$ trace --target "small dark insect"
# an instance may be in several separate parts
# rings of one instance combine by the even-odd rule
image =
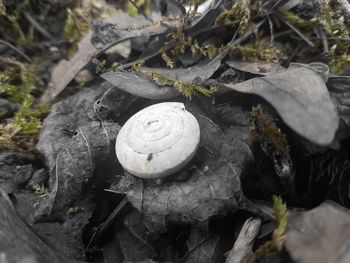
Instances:
[[[153,157],[153,153],[150,153],[147,158],[147,161],[151,161]]]

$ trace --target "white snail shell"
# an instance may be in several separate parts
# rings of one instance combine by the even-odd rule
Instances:
[[[120,163],[129,173],[142,178],[161,178],[175,173],[188,164],[198,149],[200,140],[200,128],[196,119],[190,112],[186,111],[184,104],[176,102],[167,102],[153,105],[142,110],[131,117],[124,125],[121,129],[117,137],[116,144],[116,154]]]

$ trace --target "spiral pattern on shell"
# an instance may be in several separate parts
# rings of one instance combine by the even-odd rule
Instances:
[[[118,160],[125,169],[133,175],[145,178],[158,178],[170,175],[176,172],[185,166],[192,158],[195,154],[199,146],[200,136],[199,124],[193,115],[187,111],[182,103],[172,102],[166,102],[153,105],[144,109],[137,113],[128,120],[122,128],[117,138],[116,145],[116,152]]]

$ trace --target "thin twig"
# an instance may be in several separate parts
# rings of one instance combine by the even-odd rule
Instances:
[[[100,236],[107,231],[110,225],[115,221],[116,217],[121,211],[124,208],[128,201],[126,197],[125,196],[114,210],[102,224],[100,224],[94,233],[89,242],[86,249],[88,249],[92,247],[92,245],[94,245]]]
[[[30,57],[29,57],[23,52],[16,47],[12,45],[12,44],[4,40],[0,39],[0,44],[3,44],[10,48],[16,52],[25,59],[28,63],[32,63],[32,61]]]
[[[314,30],[316,34],[321,41],[323,48],[323,54],[328,54],[329,52],[329,47],[328,40],[326,36],[326,34],[322,26],[318,26],[314,28]]]
[[[269,15],[267,14],[266,16],[268,20],[269,24],[270,34],[270,45],[273,46],[274,40],[274,30],[273,23]]]
[[[54,37],[38,23],[28,12],[24,12],[24,16],[39,32],[45,37],[51,41],[56,41]]]
[[[281,16],[278,16],[279,20],[286,24],[289,27],[298,35],[309,45],[312,47],[313,47],[316,45],[306,36],[297,28],[286,20]]]

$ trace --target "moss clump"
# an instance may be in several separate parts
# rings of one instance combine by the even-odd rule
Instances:
[[[133,71],[138,73],[139,71],[140,73],[141,69],[143,66],[145,62],[146,61],[142,60],[141,61],[133,65],[132,64],[132,69]]]
[[[158,84],[164,86],[172,86],[176,88],[181,94],[190,99],[195,95],[200,94],[202,94],[206,96],[212,96],[217,91],[217,87],[213,87],[207,88],[201,85],[194,83],[184,82],[177,80],[175,80],[171,79],[163,74],[156,72],[147,73],[149,72],[145,73],[148,74],[151,78],[154,81]],[[138,73],[142,72],[142,68],[145,62],[142,59],[139,63],[135,64],[132,66],[132,70],[137,73]]]
[[[281,14],[287,21],[299,29],[303,31],[304,34],[308,36],[315,33],[313,29],[316,26],[321,26],[327,34],[328,41],[330,45],[328,57],[330,70],[336,74],[343,74],[345,69],[350,66],[350,56],[349,52],[350,46],[350,32],[345,24],[343,15],[339,8],[335,5],[330,4],[330,0],[322,0],[321,12],[310,19],[304,19],[299,14],[291,12],[285,12]]]
[[[254,127],[252,131],[253,139],[259,141],[261,145],[265,145],[265,148],[272,150],[276,156],[281,156],[282,159],[290,159],[289,154],[289,146],[286,137],[276,125],[268,114],[266,113],[261,105],[256,106],[258,107],[253,107],[251,113],[254,123]]]
[[[40,185],[36,183],[34,183],[31,185],[32,189],[37,196],[42,197],[46,196],[48,193],[48,187],[47,189],[44,185]]]
[[[181,94],[190,99],[195,95],[200,94],[202,94],[206,96],[211,96],[216,93],[217,89],[217,87],[213,87],[207,88],[203,86],[193,83],[186,82],[182,82],[178,80],[173,80],[162,74],[156,72],[152,72],[151,75],[152,80],[165,86],[172,86],[176,88]]]
[[[187,38],[183,32],[176,32],[169,34],[170,40],[166,46],[162,48],[162,57],[164,61],[169,68],[173,68],[174,62],[169,55],[168,48],[169,44],[174,45],[172,44],[176,43],[176,45],[170,52],[171,55],[175,57],[185,53],[187,51],[191,51],[192,55],[200,55],[207,58],[211,59],[222,52],[227,48],[229,49],[231,54],[240,57],[244,60],[251,61],[255,61],[278,62],[282,59],[286,58],[285,54],[280,50],[274,47],[269,46],[262,42],[248,43],[243,45],[239,45],[227,46],[216,47],[212,45],[201,46],[197,40],[191,38]]]
[[[242,35],[247,32],[251,22],[251,12],[252,8],[250,0],[240,0],[235,3],[229,10],[226,10],[219,14],[217,18],[216,19],[216,24],[223,25],[227,25],[238,24],[239,29],[239,33]]]
[[[16,113],[14,118],[13,121],[13,125],[18,128],[20,129],[20,133],[24,135],[36,135],[41,127],[42,121],[41,121],[44,116],[48,113],[50,106],[48,105],[41,105],[34,108],[32,107],[33,105],[33,98],[30,97],[25,99],[21,106],[20,110]]]
[[[33,150],[35,145],[36,138],[42,124],[42,120],[49,111],[50,106],[48,105],[33,106],[34,102],[34,94],[39,92],[37,80],[37,71],[34,67],[17,61],[12,59],[7,58],[2,60],[10,66],[5,71],[0,74],[0,93],[4,94],[10,100],[16,103],[20,104],[20,109],[15,114],[13,118],[5,120],[5,122],[0,125],[0,145],[13,150]]]
[[[199,44],[197,40],[191,38],[187,38],[183,32],[177,32],[169,34],[171,44],[176,43],[176,45],[171,51],[172,55],[177,56],[181,54],[184,54],[187,50],[191,51],[192,55],[196,55],[199,54],[210,59],[222,51],[222,48],[217,48],[211,45],[202,46],[200,45]]]
[[[200,0],[189,0],[190,7],[189,12],[191,16],[195,16],[197,14],[199,3],[200,5]]]
[[[331,38],[330,39],[331,45],[329,53],[329,66],[331,71],[336,74],[341,74],[344,72],[344,68],[350,66],[350,56],[349,52],[350,46],[350,33],[345,24],[342,15],[339,11],[332,8],[328,0],[324,0],[322,3],[322,12],[319,18],[320,23]]]
[[[0,73],[0,93],[2,93],[9,97],[10,100],[17,103],[22,103],[27,97],[32,95],[37,89],[37,75],[38,73],[36,68],[27,64],[20,62],[10,58],[0,58],[3,62],[9,65],[6,70]]]
[[[162,47],[161,50],[161,56],[163,60],[166,64],[167,67],[172,69],[174,66],[174,61],[168,56],[167,51],[165,47]]]
[[[39,131],[42,126],[42,121],[49,111],[50,107],[49,105],[44,105],[36,107],[33,107],[33,103],[32,99],[27,98],[23,103],[19,111],[15,115],[13,119],[8,120],[6,124],[0,124],[0,146],[13,150],[18,151],[34,150],[36,144],[37,136]]]
[[[285,58],[285,56],[282,51],[274,47],[269,46],[264,43],[260,42],[256,42],[254,43],[248,43],[244,45],[238,45],[230,47],[230,50],[233,55],[236,55],[240,57],[244,60],[251,61],[256,61],[277,62],[284,58]]]
[[[176,57],[188,51],[192,52],[192,56],[199,55],[211,59],[221,52],[223,51],[224,47],[216,47],[212,45],[206,45],[204,46],[200,45],[196,39],[186,37],[184,33],[180,31],[172,33],[171,32],[168,36],[170,40],[165,46],[161,48],[161,55],[163,60],[168,68],[173,68],[175,63],[171,56]],[[170,49],[169,47],[174,45],[176,44],[174,48]]]
[[[274,215],[277,225],[277,227],[272,234],[272,239],[264,243],[257,249],[252,257],[248,262],[254,262],[267,256],[280,252],[283,248],[286,237],[285,234],[286,233],[289,216],[289,213],[286,205],[283,201],[281,197],[273,196],[273,211]]]
[[[315,17],[311,19],[306,19],[302,17],[298,14],[290,11],[286,11],[281,13],[281,16],[286,19],[289,23],[298,28],[304,30],[308,31],[312,31],[314,26],[318,24],[319,22],[318,18]]]

